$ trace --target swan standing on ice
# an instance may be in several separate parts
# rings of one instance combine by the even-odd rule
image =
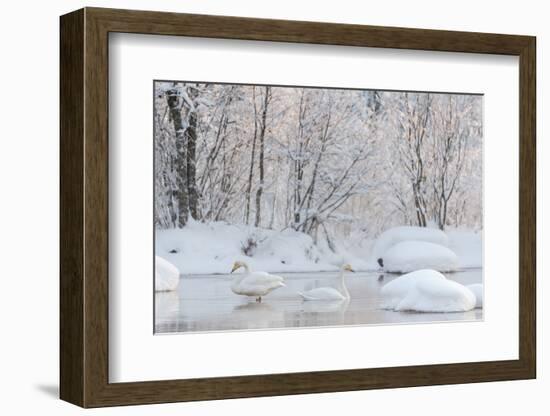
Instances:
[[[269,274],[268,272],[258,271],[252,272],[246,262],[236,261],[233,266],[231,273],[233,273],[241,267],[245,269],[246,273],[240,275],[236,275],[231,286],[231,289],[235,294],[247,296],[255,296],[257,302],[261,302],[261,298],[276,289],[285,286],[283,277]]]
[[[354,272],[353,268],[348,264],[344,264],[340,271],[340,281],[341,291],[331,287],[325,287],[317,288],[303,292],[298,293],[303,299],[305,301],[324,301],[337,300],[341,301],[350,299],[350,295],[345,283],[344,275],[345,271]]]

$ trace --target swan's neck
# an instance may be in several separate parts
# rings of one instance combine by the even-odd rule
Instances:
[[[342,293],[346,299],[350,299],[350,295],[345,283],[345,271],[342,269],[340,272],[340,281]]]
[[[239,282],[243,279],[249,274],[251,273],[251,271],[249,267],[246,263],[243,263],[242,267],[245,269],[245,273],[236,273],[234,278],[234,282]]]

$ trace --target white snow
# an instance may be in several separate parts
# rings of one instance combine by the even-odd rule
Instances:
[[[290,229],[277,233],[270,233],[270,235],[266,235],[262,242],[258,246],[254,254],[254,257],[265,259],[271,259],[275,258],[283,264],[305,264],[310,262],[317,263],[320,261],[322,255],[310,236]]]
[[[482,232],[466,229],[449,229],[445,231],[449,238],[449,247],[459,258],[459,266],[462,268],[479,268],[483,266],[483,245]]]
[[[433,312],[461,312],[468,311],[475,308],[476,302],[476,297],[470,289],[458,283],[448,279],[437,271],[424,269],[403,275],[385,285],[381,290],[382,296],[384,297],[383,308],[398,311]]]
[[[429,242],[445,246],[449,246],[449,240],[446,234],[442,231],[438,229],[422,227],[408,226],[399,226],[384,231],[377,239],[372,250],[371,259],[376,260],[384,256],[384,255],[392,246],[405,241],[420,241]]]
[[[155,290],[160,292],[165,291],[171,291],[176,290],[179,283],[179,279],[180,273],[177,267],[168,261],[161,257],[157,256],[155,258]]]
[[[332,252],[323,244],[316,244],[309,235],[289,229],[280,232],[243,225],[234,225],[223,222],[202,223],[190,220],[183,229],[156,230],[156,254],[168,260],[176,266],[183,275],[194,274],[228,274],[235,261],[246,261],[253,270],[260,270],[268,272],[289,272],[334,271],[339,269],[343,262],[351,263],[356,270],[365,270],[374,269],[364,259],[339,247],[339,253]],[[249,241],[255,242],[251,247]]]
[[[222,222],[203,223],[191,220],[183,229],[156,230],[155,241],[156,254],[175,265],[182,275],[197,274],[228,274],[235,261],[245,261],[255,270],[262,270],[268,272],[292,272],[337,271],[342,263],[350,263],[356,271],[378,270],[377,257],[369,256],[374,242],[358,231],[343,239],[333,241],[336,253],[329,248],[324,238],[320,238],[317,245],[309,235],[289,229],[278,231]],[[422,268],[432,268],[442,271],[454,270],[459,267],[481,267],[481,234],[466,230],[451,231],[448,236],[440,230],[406,226],[393,228],[382,234],[374,244],[374,251],[380,251],[383,247],[387,247],[388,254],[382,254],[386,271],[406,272]],[[416,237],[422,239],[415,241],[415,256],[408,245],[400,246],[406,237]],[[418,244],[430,238],[434,246],[422,246]],[[456,256],[448,249],[456,250],[459,260],[455,265]],[[400,254],[395,252],[402,248],[406,249]],[[408,262],[408,267],[404,267],[404,261]],[[442,246],[449,243],[449,249]],[[436,248],[436,244],[444,243]]]
[[[458,268],[459,260],[455,253],[448,248],[438,244],[421,241],[404,241],[393,246],[382,255],[384,267],[387,272],[405,273],[421,269],[433,269],[442,272],[454,271]]]
[[[472,291],[476,298],[476,303],[475,307],[478,308],[482,308],[483,306],[483,284],[479,283],[475,284],[472,284],[465,286]]]

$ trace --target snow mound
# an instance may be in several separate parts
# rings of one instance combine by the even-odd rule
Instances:
[[[157,256],[155,258],[155,290],[160,292],[165,291],[171,291],[176,290],[179,283],[179,279],[180,273],[177,267],[171,263],[161,257]]]
[[[476,297],[469,288],[448,279],[440,273],[434,270],[417,270],[417,271],[403,275],[384,286],[381,290],[384,299],[383,308],[398,311],[433,312],[461,312],[468,311],[474,308],[476,304]]]
[[[389,272],[401,273],[405,273],[421,269],[433,269],[442,272],[455,271],[458,267],[458,258],[455,253],[448,248],[441,245],[422,241],[407,241],[396,244],[382,255],[384,269]]]
[[[446,234],[442,230],[432,228],[409,226],[399,226],[386,230],[379,236],[374,245],[372,251],[372,256],[374,260],[376,260],[384,255],[388,249],[397,244],[406,241],[422,241],[436,244],[447,247],[449,244],[449,240]]]
[[[475,307],[478,308],[482,308],[483,306],[483,284],[477,283],[479,284],[472,284],[465,286],[472,291],[476,298],[476,303]]]

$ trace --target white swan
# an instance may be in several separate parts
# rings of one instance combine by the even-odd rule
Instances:
[[[258,271],[252,272],[247,264],[242,261],[236,261],[233,266],[231,273],[233,273],[241,267],[245,269],[246,273],[240,275],[236,275],[231,286],[231,289],[235,294],[247,296],[255,296],[257,302],[261,302],[261,298],[276,289],[285,286],[283,277],[270,274],[266,272]]]
[[[299,292],[299,294],[303,299],[305,301],[320,301],[341,300],[339,301],[350,299],[350,295],[348,290],[345,284],[344,273],[346,271],[355,272],[349,264],[344,264],[340,271],[340,281],[341,291],[331,287],[326,287],[316,288],[303,292]]]

